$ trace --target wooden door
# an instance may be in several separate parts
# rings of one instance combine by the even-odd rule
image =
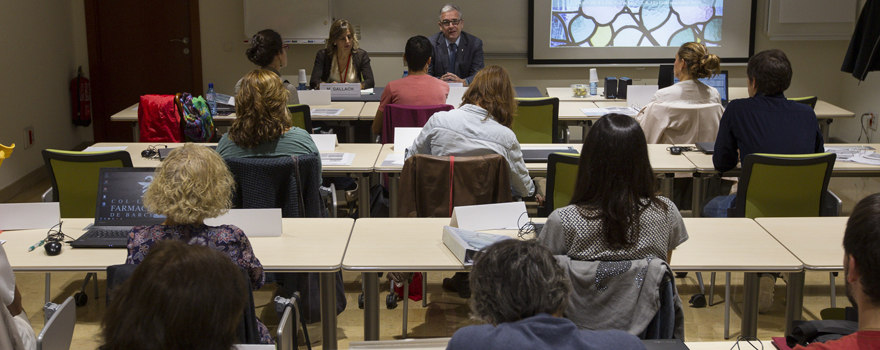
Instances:
[[[110,122],[110,116],[139,101],[139,96],[147,94],[173,94],[181,92],[189,92],[197,96],[203,94],[202,79],[198,0],[161,0],[139,1],[85,0],[85,7],[90,71],[92,86],[92,106],[95,142],[132,141],[131,124],[123,122]]]

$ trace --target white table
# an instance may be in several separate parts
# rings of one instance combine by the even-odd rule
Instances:
[[[255,254],[266,272],[320,272],[322,323],[325,348],[336,349],[336,306],[335,273],[340,270],[354,220],[347,218],[332,219],[324,218],[284,218],[282,222],[282,235],[278,237],[254,237],[249,239]],[[73,248],[64,244],[61,255],[47,256],[42,248],[28,253],[27,248],[46,236],[47,229],[8,231],[3,232],[3,239],[7,240],[4,247],[13,270],[17,272],[49,272],[72,271],[94,272],[105,271],[107,266],[126,263],[127,249],[105,249]],[[83,228],[92,223],[94,219],[63,219],[62,232],[75,238],[84,233]],[[46,283],[46,293],[49,293],[50,281],[47,274]]]
[[[842,243],[848,217],[799,217],[797,218],[759,218],[754,220],[760,225],[802,262],[805,270],[835,272],[843,271],[844,250]],[[788,280],[785,329],[785,334],[790,335],[793,328],[792,321],[802,319],[804,278],[802,271],[797,278]],[[830,289],[832,301],[836,297],[834,289]]]

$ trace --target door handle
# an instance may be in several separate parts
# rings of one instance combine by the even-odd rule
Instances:
[[[184,37],[183,39],[171,39],[170,42],[182,42],[184,44],[188,44],[189,42],[189,41],[188,37]]]

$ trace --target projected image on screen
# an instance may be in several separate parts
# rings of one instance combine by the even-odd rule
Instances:
[[[550,22],[550,47],[677,47],[686,42],[700,42],[708,46],[717,46],[721,43],[723,6],[723,0],[552,0]]]

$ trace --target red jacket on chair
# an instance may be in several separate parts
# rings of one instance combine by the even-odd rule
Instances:
[[[180,128],[180,114],[175,103],[175,95],[142,95],[140,99],[138,110],[139,138],[139,142],[183,142],[184,138]]]

